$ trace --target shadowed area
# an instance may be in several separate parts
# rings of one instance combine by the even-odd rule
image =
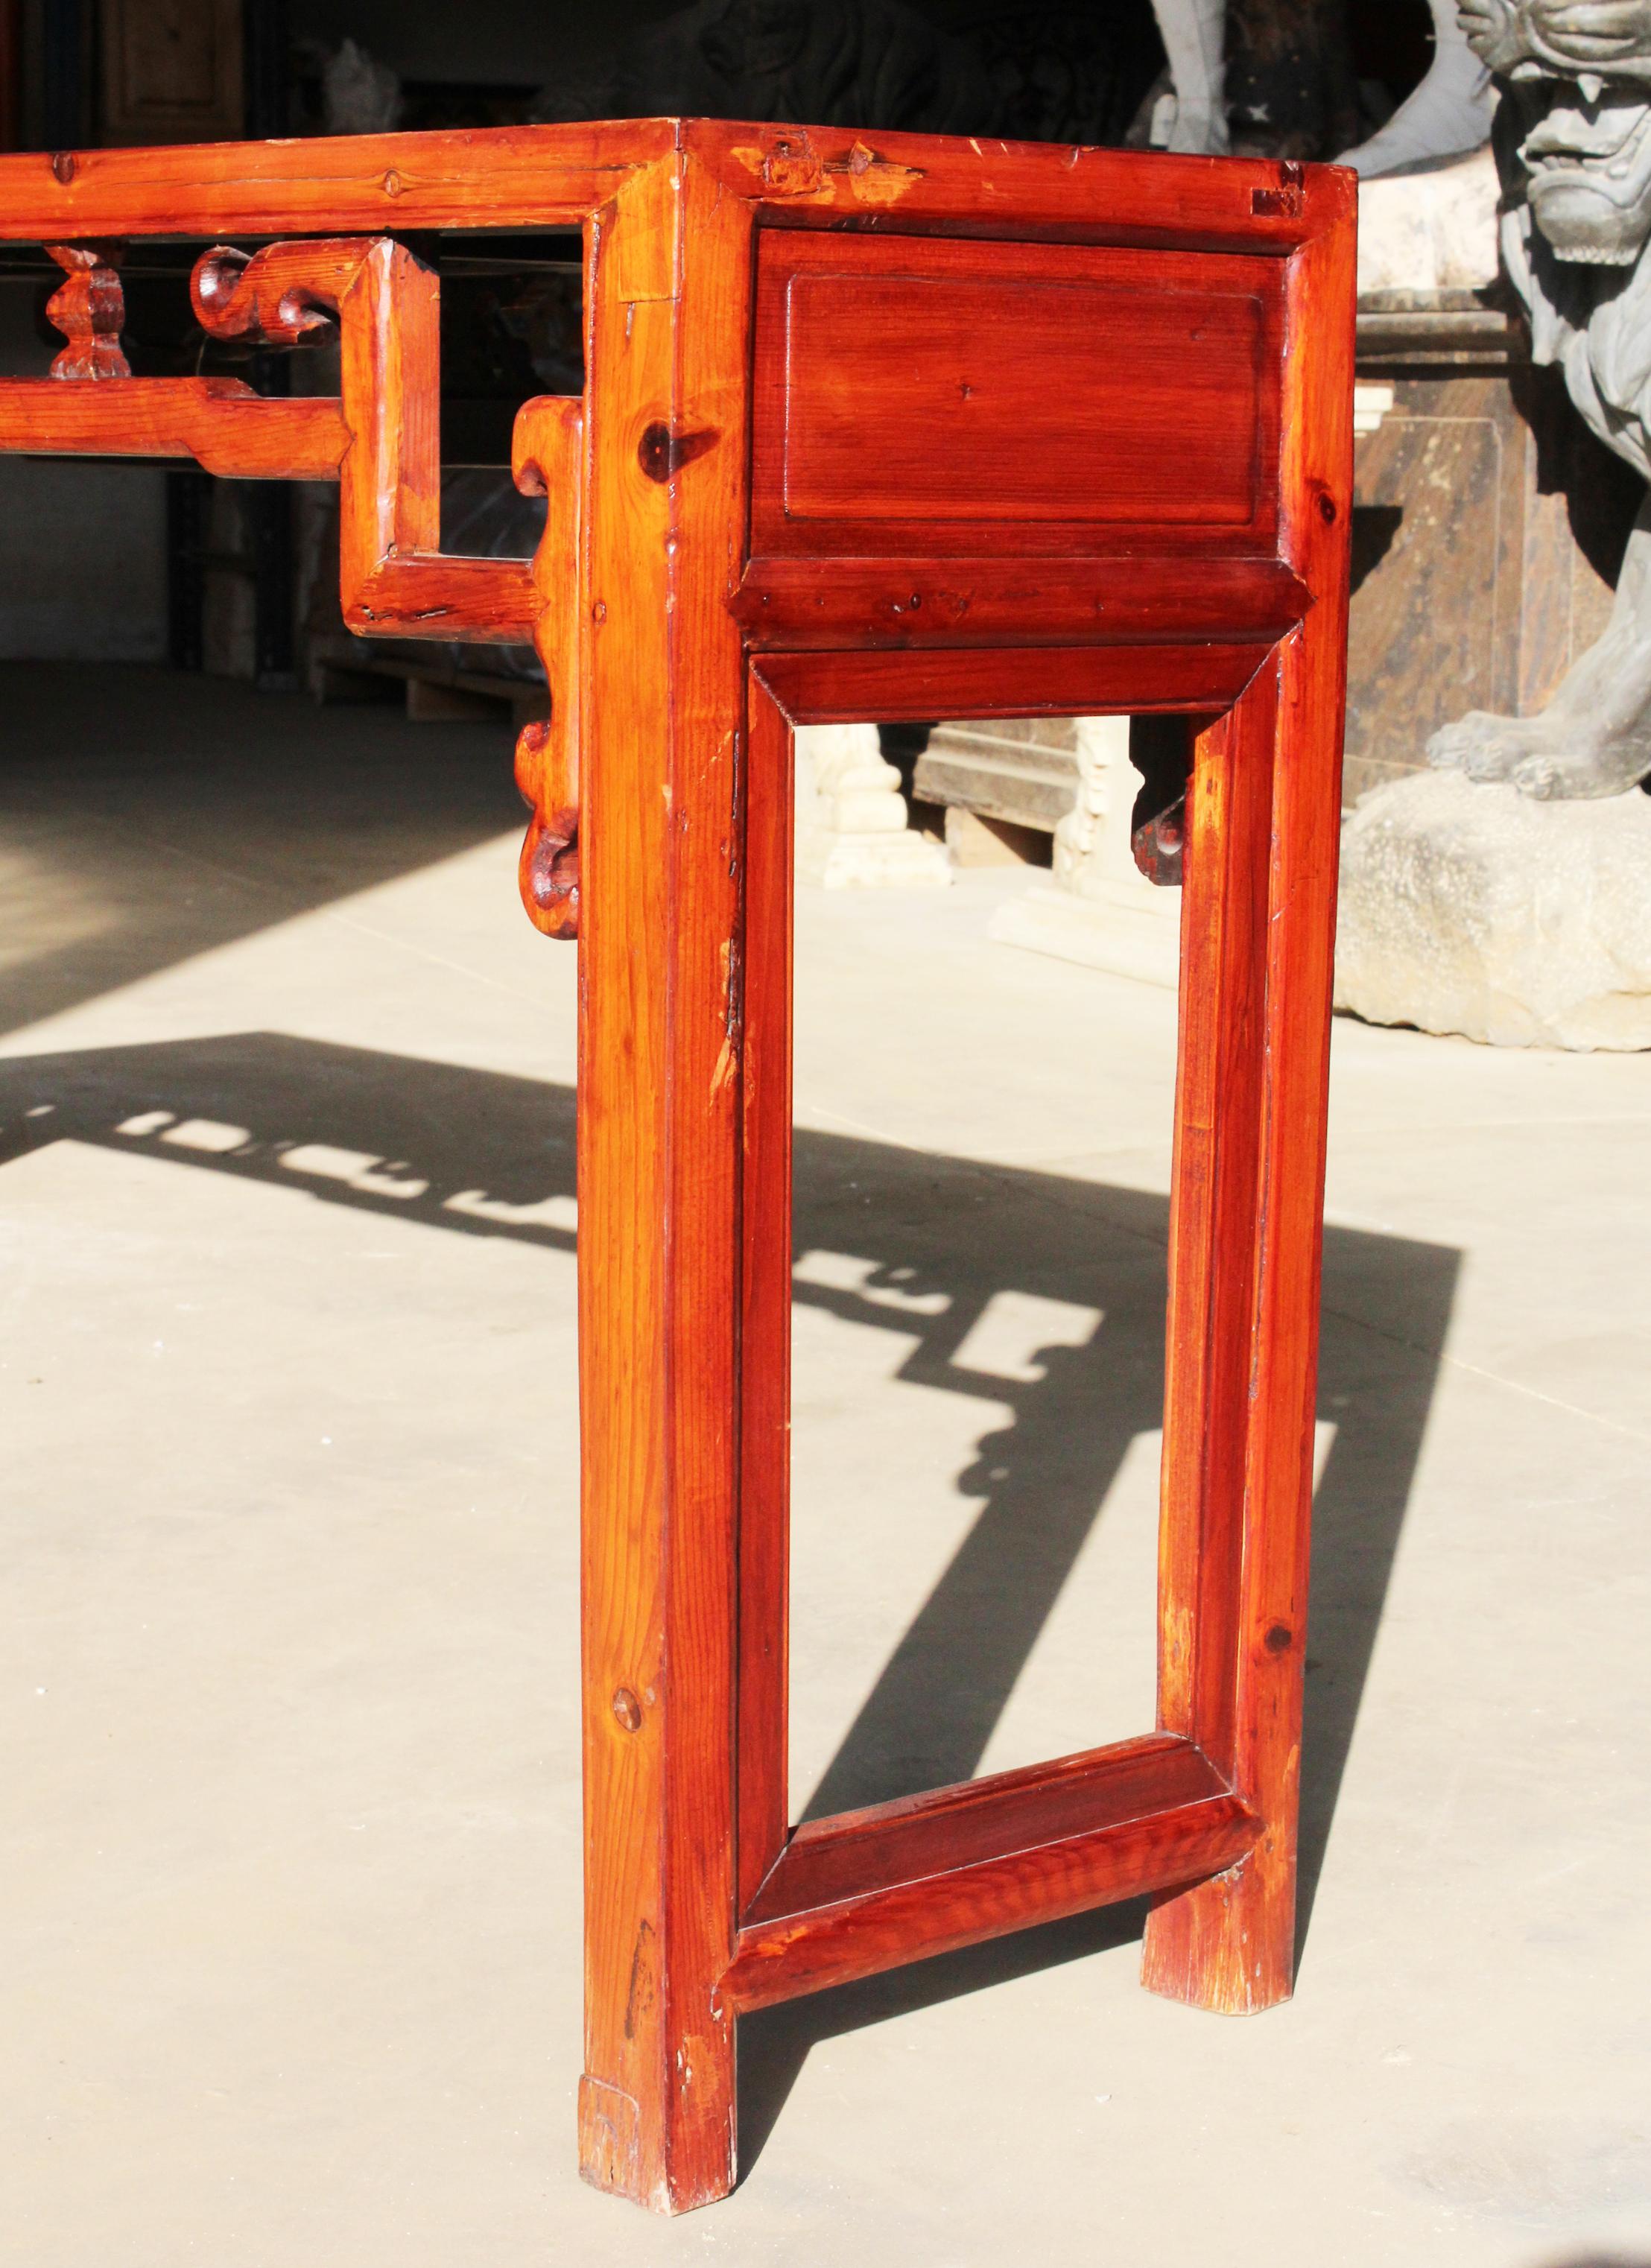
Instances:
[[[895,1377],[1012,1409],[954,1483],[980,1509],[876,1680],[806,1808],[808,1817],[971,1776],[1093,1526],[1131,1439],[1161,1422],[1165,1202],[1158,1196],[1059,1174],[918,1152],[860,1138],[800,1129],[797,1137],[795,1251],[852,1256],[860,1265],[837,1284],[799,1278],[796,1300],[908,1342]],[[572,1248],[576,1225],[572,1091],[533,1079],[270,1033],[247,1034],[0,1060],[0,1162],[57,1140],[106,1145],[457,1232]],[[1451,1248],[1331,1226],[1326,1233],[1326,1304],[1319,1409],[1336,1429],[1316,1499],[1301,1828],[1301,1908],[1306,1931],[1428,1410],[1460,1258]],[[1139,1907],[1079,1917],[764,2013],[742,2025],[742,2162],[748,2171],[812,2043],[837,2032],[1117,1943],[1139,1933]],[[1011,1291],[1102,1308],[1106,1321],[1084,1344],[1046,1346],[1024,1382],[955,1359],[994,1298]]]
[[[521,822],[508,724],[430,724],[410,730],[400,708],[386,705],[328,709],[215,678],[136,666],[7,662],[0,666],[5,761],[0,766],[0,890],[7,907],[7,943],[0,952],[0,1030],[14,1030],[199,954],[451,856]]]

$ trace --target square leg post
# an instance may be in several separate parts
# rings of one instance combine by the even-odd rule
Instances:
[[[735,1921],[735,1557],[738,1533],[743,843],[743,653],[726,600],[743,506],[748,223],[736,206],[716,215],[692,166],[674,156],[638,176],[591,228],[583,693],[579,1148],[586,2036],[579,2110],[580,2168],[588,2181],[662,2212],[677,2212],[726,2194],[733,2178],[733,2019],[716,1994],[733,1950]]]
[[[1352,224],[1341,224],[1292,257],[1287,282],[1281,549],[1314,597],[1314,608],[1197,750],[1189,811],[1160,1600],[1160,1722],[1197,1742],[1264,1823],[1255,1848],[1229,1871],[1160,1900],[1147,1922],[1142,1977],[1153,1991],[1222,2013],[1252,2013],[1287,1999],[1294,1989],[1298,1812],[1346,620],[1345,519],[1351,507],[1351,341],[1334,321],[1315,328],[1315,308],[1346,305],[1353,252]]]

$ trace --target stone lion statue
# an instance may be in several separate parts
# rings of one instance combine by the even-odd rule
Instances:
[[[1535,361],[1560,366],[1574,405],[1606,445],[1651,479],[1651,0],[1459,0],[1459,14],[1471,46],[1503,86],[1494,138],[1503,184],[1502,253],[1507,270],[1529,310]],[[1520,719],[1473,711],[1434,735],[1429,761],[1483,781],[1507,781],[1533,798],[1603,798],[1623,793],[1651,772],[1651,498],[1644,502],[1629,540],[1608,630],[1574,665],[1544,712]]]

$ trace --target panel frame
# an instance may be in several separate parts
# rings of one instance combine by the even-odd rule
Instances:
[[[1109,559],[1194,551],[1205,557],[1269,557],[1276,552],[1279,355],[1282,292],[1279,263],[1263,255],[1142,247],[1097,241],[1053,243],[1005,235],[989,242],[916,232],[821,234],[770,226],[760,232],[756,275],[750,549],[763,561],[803,557],[818,568],[834,558],[883,559],[917,551],[927,557]],[[1019,292],[1054,304],[1078,291],[1174,301],[1188,291],[1254,306],[1254,415],[1249,425],[1249,510],[1240,514],[1061,513],[1050,511],[968,512],[949,505],[931,512],[799,512],[793,503],[795,418],[809,411],[820,386],[795,367],[795,295],[799,286],[827,280],[863,291],[929,284]],[[932,436],[910,435],[907,464],[918,462]],[[1138,394],[1138,372],[1117,387],[1120,396]]]
[[[1246,648],[1122,647],[761,655],[750,666],[746,864],[749,932],[763,942],[746,962],[742,1171],[757,1204],[744,1219],[736,1749],[740,1926],[719,2000],[743,2012],[1088,1907],[1150,1892],[1175,1900],[1189,1881],[1240,1881],[1258,1845],[1294,1843],[1294,1816],[1242,1749],[1246,1668],[1241,1657],[1244,1564],[1283,1527],[1290,1557],[1306,1531],[1307,1494],[1263,1507],[1249,1485],[1264,1431],[1245,1389],[1257,1354],[1259,1287],[1280,1259],[1265,1146],[1294,1027],[1328,1022],[1329,996],[1279,995],[1270,944],[1279,929],[1323,928],[1331,917],[1324,890],[1290,902],[1290,861],[1276,857],[1274,800],[1290,756],[1279,708],[1288,640]],[[880,716],[1183,713],[1192,732],[1169,1256],[1168,1357],[1161,1521],[1161,1690],[1158,1734],[788,1830],[787,1815],[792,928],[792,734],[796,726]],[[1263,1651],[1299,1724],[1301,1654],[1296,1632],[1279,1648],[1275,1621],[1262,1634]],[[1276,1943],[1245,2005],[1271,2005],[1290,1955]],[[1289,1357],[1299,1391],[1314,1361],[1310,1313],[1298,1317]],[[1149,1939],[1145,1975],[1162,1990]],[[1314,1124],[1297,1128],[1313,1154]]]

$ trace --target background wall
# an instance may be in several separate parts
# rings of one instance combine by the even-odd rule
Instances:
[[[0,658],[161,660],[166,650],[166,475],[159,468],[0,457]],[[39,288],[32,283],[0,280],[0,370],[10,375],[45,375],[52,350],[39,338],[33,315]]]

